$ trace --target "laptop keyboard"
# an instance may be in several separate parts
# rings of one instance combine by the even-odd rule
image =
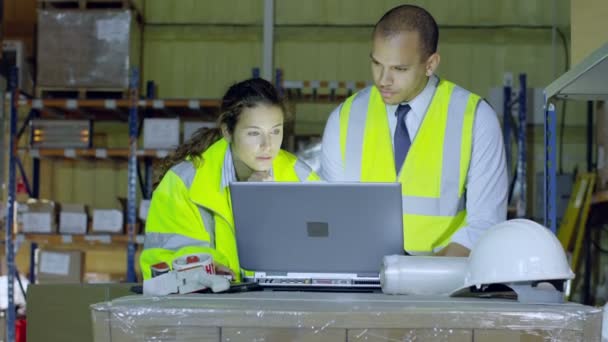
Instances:
[[[323,279],[301,278],[260,278],[256,280],[261,286],[308,286],[339,287],[380,287],[380,281],[377,279],[359,279]]]

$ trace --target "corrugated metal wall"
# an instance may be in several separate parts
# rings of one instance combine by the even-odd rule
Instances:
[[[158,85],[159,97],[190,97],[219,98],[231,83],[251,76],[251,69],[262,65],[262,38],[263,0],[231,0],[217,1],[185,0],[176,1],[146,0],[145,7],[146,26],[143,38],[143,80],[154,80]],[[552,47],[552,30],[527,26],[551,26],[555,14],[560,28],[569,39],[569,0],[558,0],[555,13],[550,0],[508,0],[494,1],[472,0],[428,0],[412,2],[426,7],[436,18],[440,26],[440,51],[442,58],[439,74],[486,97],[490,88],[502,85],[504,71],[527,73],[529,87],[544,87],[564,70],[566,59],[560,38],[556,36],[557,48]],[[370,31],[373,25],[386,10],[400,3],[395,1],[327,0],[275,0],[275,67],[283,69],[286,80],[369,80]],[[126,189],[126,164],[115,162],[62,162],[53,162],[56,167],[46,166],[52,182],[41,181],[43,196],[65,202],[83,202],[96,207],[117,207],[116,196],[124,196]],[[300,134],[319,134],[334,104],[301,104],[296,106],[296,131]],[[576,164],[583,165],[585,156],[576,152],[584,149],[584,130],[567,128],[565,136],[566,142],[564,164],[566,170],[571,170]],[[96,124],[96,132],[108,131],[109,145],[126,145],[126,127]],[[584,105],[568,104],[568,126],[585,125]],[[539,170],[543,160],[541,130],[532,134],[535,168]],[[496,26],[482,29],[478,26]]]

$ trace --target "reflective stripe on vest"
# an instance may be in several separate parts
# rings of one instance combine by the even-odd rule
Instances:
[[[441,181],[441,193],[439,198],[412,196],[402,196],[403,213],[408,214],[430,216],[454,216],[465,208],[464,196],[459,196],[462,131],[464,116],[471,93],[460,87],[454,86],[449,102],[446,131],[444,139]],[[353,99],[348,121],[345,154],[345,173],[347,181],[361,181],[362,167],[361,163],[367,116],[369,110],[371,86],[357,93]]]
[[[207,242],[191,238],[183,235],[171,233],[153,233],[147,232],[145,235],[144,249],[155,248],[161,248],[169,250],[176,251],[184,247],[194,246],[199,247],[208,247],[211,245]]]
[[[182,181],[188,190],[190,190],[193,181],[196,173],[194,166],[190,161],[184,161],[172,167],[171,169]],[[198,209],[209,237],[210,242],[208,247],[215,248],[215,220],[212,214],[206,209],[198,205],[196,205]],[[177,236],[182,236],[177,234],[173,234]]]

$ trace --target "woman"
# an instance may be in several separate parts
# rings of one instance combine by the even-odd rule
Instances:
[[[144,279],[151,278],[151,266],[164,261],[170,266],[175,258],[190,254],[207,253],[212,255],[217,273],[231,274],[239,281],[241,276],[237,252],[234,226],[228,184],[234,181],[298,181],[317,180],[318,176],[304,163],[288,152],[281,150],[285,112],[284,106],[274,86],[261,78],[247,80],[231,86],[223,98],[218,128],[213,130],[198,131],[192,139],[182,145],[171,155],[165,159],[160,171],[162,179],[154,191],[147,219],[145,245],[139,261]]]

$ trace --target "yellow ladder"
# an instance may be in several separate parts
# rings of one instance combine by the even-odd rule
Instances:
[[[596,178],[596,173],[583,173],[578,176],[574,185],[572,195],[568,203],[566,211],[559,228],[558,233],[558,238],[566,252],[570,255],[570,263],[572,270],[576,273],[579,266],[581,251],[583,244],[585,234],[587,219],[589,214]]]

